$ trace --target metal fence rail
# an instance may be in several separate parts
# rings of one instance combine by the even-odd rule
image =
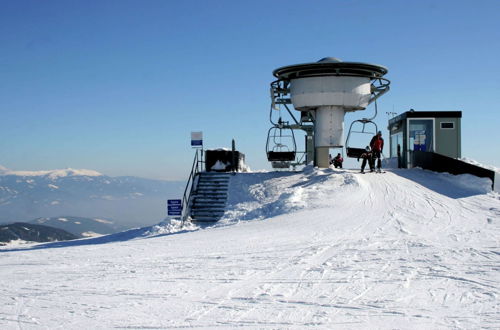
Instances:
[[[196,186],[196,181],[198,173],[202,171],[203,163],[203,149],[197,149],[194,157],[192,165],[190,174],[185,188],[182,201],[182,210],[181,221],[182,227],[189,216],[190,202],[192,193]]]

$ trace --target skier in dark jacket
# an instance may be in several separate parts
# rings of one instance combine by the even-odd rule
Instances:
[[[333,160],[333,164],[335,168],[342,168],[343,158],[339,152],[336,157]]]
[[[374,170],[373,153],[368,145],[365,149],[365,152],[359,157],[361,158],[363,159],[361,167],[361,173],[363,173],[367,163],[368,162],[370,169],[371,172],[375,171]],[[358,157],[358,162],[359,160],[359,158]]]
[[[377,160],[377,171],[380,172],[381,170],[381,154],[383,150],[384,142],[381,131],[377,131],[379,132],[371,139],[370,143],[370,147],[372,151],[373,157],[373,161],[374,163],[376,158]]]

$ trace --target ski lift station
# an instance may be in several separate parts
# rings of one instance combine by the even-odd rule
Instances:
[[[271,127],[268,131],[266,146],[266,155],[273,168],[280,169],[312,164],[320,168],[328,168],[330,164],[329,153],[331,148],[343,148],[347,157],[358,158],[365,150],[366,142],[379,130],[374,120],[377,114],[377,99],[389,91],[390,81],[383,77],[389,72],[385,66],[358,62],[345,62],[336,58],[328,57],[315,62],[283,66],[272,71],[276,79],[270,83],[271,103],[269,113]],[[435,171],[456,174],[469,173],[481,177],[489,177],[493,183],[493,189],[497,191],[500,180],[496,172],[461,161],[461,111],[442,111],[428,112],[411,110],[391,119],[388,126],[390,137],[389,143],[390,155],[388,161],[400,168],[419,167]],[[189,219],[198,222],[211,222],[219,220],[225,211],[230,176],[229,172],[237,172],[244,168],[244,154],[237,151],[233,140],[232,149],[203,150],[201,140],[196,142],[201,148],[197,150],[182,202],[182,220]],[[344,117],[346,113],[365,110],[372,102],[376,112],[370,117],[363,117],[352,121],[344,141]],[[367,139],[362,145],[352,145],[352,135],[364,135]],[[298,150],[297,136],[304,136],[303,150]]]
[[[315,62],[285,66],[274,70],[273,75],[278,79],[271,83],[271,107],[269,116],[272,126],[269,131],[266,146],[267,157],[273,168],[287,168],[291,166],[308,164],[312,162],[316,166],[324,168],[329,167],[329,149],[346,147],[347,156],[358,158],[362,148],[354,148],[344,144],[344,117],[346,112],[361,111],[389,90],[389,81],[382,77],[389,71],[384,66],[357,62],[344,62],[336,58],[328,57]],[[305,149],[300,157],[297,153],[297,145],[295,138],[294,130],[303,130],[306,134]],[[364,130],[366,125],[375,125],[371,117],[358,120]],[[283,120],[285,114],[289,120]],[[289,105],[293,105],[293,113]]]

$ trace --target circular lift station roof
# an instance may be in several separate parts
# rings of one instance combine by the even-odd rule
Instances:
[[[367,77],[373,79],[381,78],[383,76],[388,72],[388,69],[384,66],[358,62],[344,62],[337,58],[331,57],[327,57],[316,62],[292,65],[281,67],[273,71],[273,75],[279,79],[289,80],[299,78],[319,76],[354,76]]]

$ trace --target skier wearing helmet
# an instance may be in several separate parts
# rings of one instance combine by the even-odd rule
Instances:
[[[373,161],[374,163],[376,158],[377,160],[377,172],[381,172],[381,154],[383,150],[384,142],[381,131],[378,131],[376,135],[371,139],[370,144],[373,156]]]

